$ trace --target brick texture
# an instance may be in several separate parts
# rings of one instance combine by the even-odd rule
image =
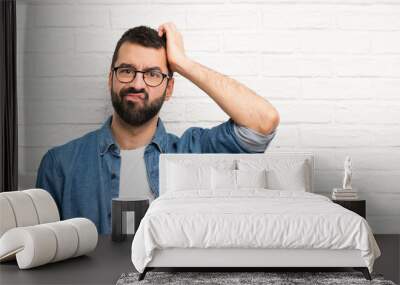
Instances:
[[[173,21],[182,32],[188,56],[242,82],[275,105],[281,114],[281,123],[276,137],[269,149],[275,151],[313,151],[316,162],[315,188],[318,193],[328,195],[333,187],[340,187],[343,176],[343,163],[346,155],[352,155],[354,168],[353,185],[367,201],[367,217],[375,233],[400,233],[400,128],[400,2],[396,0],[225,0],[213,1],[191,0],[59,0],[19,0],[17,4],[18,30],[17,47],[18,51],[19,155],[20,187],[25,188],[34,187],[37,168],[43,154],[51,147],[61,144],[99,127],[112,110],[107,87],[107,75],[113,51],[117,41],[125,30],[136,25],[148,25],[155,28],[164,21]],[[205,93],[177,74],[173,99],[164,104],[161,114],[170,132],[180,135],[190,126],[213,127],[229,118]]]

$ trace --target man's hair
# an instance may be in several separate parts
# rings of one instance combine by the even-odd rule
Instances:
[[[112,58],[111,69],[113,68],[117,60],[120,47],[123,43],[127,42],[140,45],[144,47],[159,49],[163,48],[166,49],[166,39],[165,32],[161,38],[156,30],[146,26],[137,26],[126,31],[121,37],[117,43],[114,53]],[[168,73],[172,78],[173,73],[170,68],[167,61],[167,66],[169,71]]]

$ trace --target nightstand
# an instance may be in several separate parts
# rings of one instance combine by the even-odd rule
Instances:
[[[135,222],[134,220],[135,233],[138,228],[140,223],[146,212],[149,206],[149,200],[146,198],[136,197],[138,198],[116,198],[112,199],[112,241],[124,241],[127,237],[126,231],[127,227],[127,212],[134,212]]]
[[[336,200],[332,199],[333,202],[338,204],[345,208],[354,212],[361,216],[365,219],[366,217],[366,200],[359,200],[361,199],[353,200]]]

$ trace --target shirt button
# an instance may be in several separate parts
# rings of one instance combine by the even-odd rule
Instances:
[[[116,174],[114,173],[111,174],[111,179],[115,179],[116,178]]]

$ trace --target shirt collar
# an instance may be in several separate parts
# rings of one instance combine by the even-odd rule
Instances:
[[[120,153],[120,148],[113,136],[111,129],[112,115],[107,119],[99,130],[99,147],[100,155],[104,155],[107,151],[111,150],[119,155]],[[156,131],[152,139],[151,143],[154,143],[158,148],[160,152],[164,152],[165,146],[165,140],[164,138],[167,134],[163,123],[160,117],[158,117]]]
[[[154,135],[151,142],[155,144],[158,148],[161,153],[166,152],[166,144],[167,140],[166,139],[167,133],[163,123],[160,117],[158,117],[157,125],[155,134]]]

